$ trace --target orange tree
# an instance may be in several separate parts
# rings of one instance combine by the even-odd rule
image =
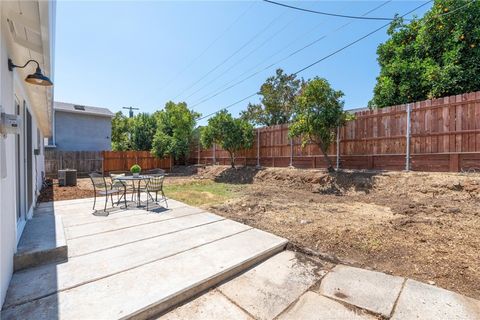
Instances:
[[[330,146],[336,135],[337,127],[342,126],[347,119],[347,113],[343,111],[343,107],[344,103],[341,99],[344,95],[342,91],[337,91],[332,88],[326,79],[317,77],[306,82],[303,86],[300,94],[297,98],[293,120],[289,128],[289,136],[294,137],[301,136],[303,147],[308,143],[314,143],[318,145],[327,163],[329,172],[335,171],[332,162],[327,153]]]

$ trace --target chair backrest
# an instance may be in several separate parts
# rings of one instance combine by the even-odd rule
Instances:
[[[152,177],[148,179],[147,185],[147,189],[150,191],[161,191],[163,187],[164,176],[152,176]]]
[[[91,180],[94,187],[94,190],[99,189],[103,190],[107,190],[108,189],[106,181],[103,175],[95,172],[94,173],[90,173],[89,176]]]
[[[112,180],[113,180],[118,177],[122,177],[125,176],[125,173],[115,172],[110,172],[109,175]]]

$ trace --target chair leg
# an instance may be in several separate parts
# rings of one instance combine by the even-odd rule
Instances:
[[[105,213],[106,211],[106,210],[108,202],[108,194],[106,194],[105,204],[104,211]]]
[[[95,211],[96,197],[96,193],[94,193],[94,199],[93,210]]]
[[[114,205],[113,198],[113,194],[112,193],[110,199],[111,197],[111,202],[113,208]]]
[[[127,202],[126,198],[127,194],[126,195],[127,190],[126,192],[126,187],[124,187],[124,192],[123,197],[124,199],[125,209],[127,209]]]

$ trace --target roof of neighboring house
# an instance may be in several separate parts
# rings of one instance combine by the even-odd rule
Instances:
[[[66,103],[62,102],[54,102],[54,107],[55,111],[67,112],[81,114],[93,115],[103,117],[110,117],[110,118],[114,117],[114,113],[111,112],[108,108],[88,106],[83,105],[79,104]]]
[[[346,110],[345,111],[349,113],[353,113],[365,111],[369,111],[370,109],[367,107],[361,107],[357,108],[353,108]]]

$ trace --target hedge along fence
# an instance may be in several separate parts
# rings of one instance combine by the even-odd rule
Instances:
[[[49,150],[45,149],[45,167],[46,177],[51,178],[56,178],[60,169],[76,169],[78,176],[85,177],[92,172],[101,172],[105,173],[117,171],[129,171],[132,164],[139,164],[143,170],[159,168],[169,171],[171,170],[173,163],[171,158],[158,158],[154,156],[148,151],[67,151]]]
[[[354,169],[440,171],[480,170],[480,92],[475,92],[384,108],[357,112],[353,121],[349,121],[344,127],[339,128],[337,140],[329,148],[328,153],[339,168]],[[303,149],[299,138],[288,139],[288,124],[255,129],[256,137],[252,148],[238,153],[235,164],[244,165],[257,165],[271,167],[282,167],[291,166],[305,168],[326,168],[326,163],[317,145],[309,144]],[[191,151],[189,163],[208,164],[229,164],[229,154],[217,146],[204,150],[196,142]]]

